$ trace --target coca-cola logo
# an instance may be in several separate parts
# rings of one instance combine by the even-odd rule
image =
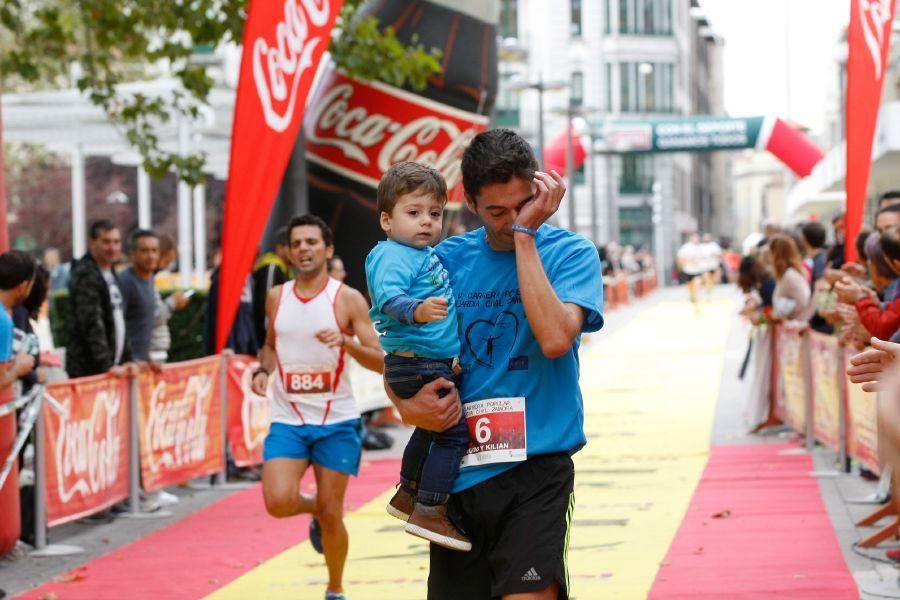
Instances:
[[[368,84],[350,79],[332,69],[324,78],[309,111],[306,130],[309,156],[339,170],[342,174],[375,187],[385,171],[398,162],[411,161],[431,166],[442,173],[450,190],[461,180],[460,165],[463,151],[477,134],[486,128],[487,118],[446,106],[382,84]]]
[[[274,45],[262,37],[258,37],[253,41],[252,60],[253,77],[267,126],[279,133],[285,131],[292,121],[298,102],[299,85],[305,72],[314,65],[313,56],[315,49],[325,41],[319,36],[310,37],[311,27],[322,28],[330,21],[330,0],[300,0],[300,7],[295,0],[284,0],[284,18],[275,25]]]
[[[149,445],[148,462],[151,471],[158,472],[162,469],[174,469],[188,464],[202,462],[207,456],[207,429],[213,384],[213,376],[205,374],[189,375],[183,393],[179,397],[168,398],[168,383],[164,380],[158,381],[152,391],[147,420],[145,424],[145,439]]]
[[[858,0],[862,29],[865,41],[873,62],[875,80],[881,80],[883,68],[882,53],[889,30],[889,24],[892,18],[891,0]]]
[[[260,396],[253,392],[251,388],[252,373],[256,365],[248,365],[243,370],[241,378],[241,386],[243,398],[241,406],[241,420],[244,444],[248,450],[252,451],[263,443],[268,432],[271,420],[271,406],[270,402],[271,386],[269,388],[269,396]]]
[[[90,416],[85,419],[62,418],[56,440],[57,487],[63,504],[77,494],[86,497],[111,488],[117,483],[122,446],[122,440],[119,434],[118,423],[120,411],[123,403],[119,390],[102,390],[97,393],[94,399]],[[90,402],[89,398],[79,395],[77,399],[80,403]],[[73,408],[71,399],[63,403],[71,412]]]

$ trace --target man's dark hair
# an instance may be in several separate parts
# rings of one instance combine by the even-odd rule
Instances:
[[[880,196],[878,201],[878,205],[879,211],[883,209],[883,204],[886,202],[892,202],[894,206],[900,204],[900,190],[889,190]]]
[[[175,250],[175,243],[171,236],[167,234],[162,234],[158,236],[159,242],[159,246],[160,256],[163,256],[168,253]]]
[[[36,269],[36,262],[28,253],[17,250],[11,250],[0,255],[0,289],[5,290],[10,290],[25,282],[30,281],[34,278]]]
[[[273,241],[274,245],[279,246],[289,246],[288,227],[285,226],[280,228],[275,232]]]
[[[824,247],[825,245],[827,234],[825,227],[819,222],[815,221],[811,221],[803,224],[800,228],[801,235],[808,245],[816,249]]]
[[[333,246],[333,236],[332,231],[325,221],[316,215],[308,214],[298,216],[292,218],[287,227],[288,239],[290,242],[290,236],[294,228],[301,226],[317,226],[321,231],[323,239],[326,246]]]
[[[379,183],[377,191],[377,206],[378,214],[385,213],[391,214],[399,198],[404,195],[419,192],[432,195],[442,206],[446,204],[448,198],[447,185],[440,172],[430,167],[412,162],[401,162],[392,166],[384,175]]]
[[[889,205],[879,209],[876,213],[875,218],[877,221],[878,216],[883,213],[896,212],[900,212],[900,203],[896,204]]]
[[[137,247],[139,241],[144,238],[154,238],[159,240],[158,234],[151,230],[141,229],[136,229],[132,234],[130,238],[129,245],[131,251],[135,251]]]
[[[845,213],[841,213],[832,218],[831,223],[833,226],[840,220],[844,219],[845,217]]]
[[[26,309],[31,318],[37,320],[41,308],[48,295],[50,280],[50,273],[44,266],[38,265],[35,272],[34,281],[31,291],[28,297],[22,302],[22,306]]]
[[[886,257],[892,260],[900,261],[900,236],[896,229],[890,229],[881,234],[880,242],[882,251]]]
[[[539,165],[530,146],[520,135],[509,129],[493,129],[478,134],[464,152],[461,163],[464,190],[473,203],[477,201],[477,196],[483,187],[493,184],[506,184],[515,177],[531,182]]]
[[[117,228],[115,224],[108,219],[101,219],[92,222],[89,228],[89,235],[90,239],[95,240],[99,238],[102,234]]]

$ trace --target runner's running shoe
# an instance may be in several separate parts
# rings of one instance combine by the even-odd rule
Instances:
[[[309,539],[311,544],[317,553],[323,554],[323,550],[320,524],[314,516],[310,521],[309,530]]]

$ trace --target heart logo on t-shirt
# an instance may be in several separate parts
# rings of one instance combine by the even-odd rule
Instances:
[[[478,363],[491,368],[496,364],[500,365],[505,364],[505,359],[510,355],[517,338],[519,327],[519,319],[512,311],[504,310],[497,315],[493,320],[476,320],[467,327],[465,334],[466,343]]]

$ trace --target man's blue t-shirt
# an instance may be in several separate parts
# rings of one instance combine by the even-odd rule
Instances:
[[[8,362],[13,359],[12,350],[14,335],[14,323],[10,314],[5,307],[0,307],[0,362]]]
[[[459,356],[460,348],[456,307],[447,272],[432,247],[417,249],[392,240],[387,240],[378,243],[366,259],[366,274],[368,287],[372,302],[370,316],[380,336],[380,342],[385,352],[410,351],[419,356],[437,359],[455,358]],[[386,303],[400,296],[404,296],[423,301],[430,297],[444,297],[448,299],[447,317],[440,321],[418,324],[404,324],[387,315],[383,310]]]
[[[519,289],[515,252],[497,252],[488,245],[484,227],[466,234],[449,238],[436,247],[437,255],[449,273],[460,317],[461,362],[464,377],[460,392],[463,403],[498,397],[526,397],[526,450],[529,456],[557,452],[575,452],[587,442],[583,429],[584,412],[581,392],[578,383],[580,334],[567,354],[551,360],[544,355],[527,321]],[[596,248],[585,237],[544,224],[537,233],[536,244],[544,270],[559,299],[582,307],[586,314],[581,332],[598,331],[603,325],[602,309],[603,301],[601,266]],[[464,467],[460,471],[452,491],[459,492],[514,467],[517,462]]]

